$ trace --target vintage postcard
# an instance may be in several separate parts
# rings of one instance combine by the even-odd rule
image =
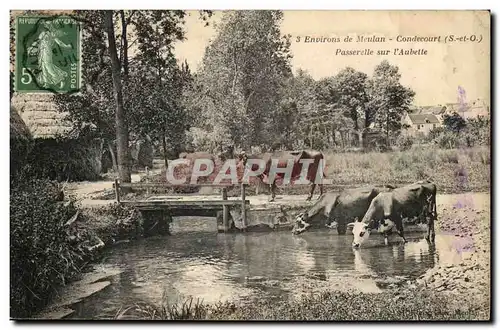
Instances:
[[[14,10],[10,12],[10,257],[10,319],[129,320],[240,320],[413,321],[491,320],[490,209],[491,171],[490,90],[491,14],[488,10],[420,11],[178,10]]]

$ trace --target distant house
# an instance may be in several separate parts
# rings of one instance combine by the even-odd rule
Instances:
[[[420,135],[428,135],[431,130],[442,125],[437,115],[426,113],[428,114],[410,114],[408,113],[403,116],[402,120],[402,124],[408,126],[408,128],[404,129],[403,133],[410,136],[416,137]]]
[[[457,113],[465,119],[481,117],[486,117],[490,116],[490,111],[489,107],[486,102],[480,99],[477,99],[463,104],[457,103],[447,103],[445,106],[445,110],[442,115],[446,114],[450,115],[455,112]]]

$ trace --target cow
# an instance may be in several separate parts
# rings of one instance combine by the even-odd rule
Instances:
[[[179,159],[185,159],[189,161],[189,164],[179,166],[175,169],[175,173],[180,173],[184,172],[184,175],[187,175],[188,179],[190,180],[194,166],[196,160],[206,160],[211,164],[212,170],[215,166],[216,162],[216,157],[208,152],[193,152],[189,153],[185,152],[179,153]],[[203,176],[198,179],[200,183],[206,183],[209,181],[209,177]],[[207,166],[205,161],[201,167],[200,165],[200,170],[207,170]]]
[[[436,203],[436,199],[437,189],[435,184],[428,182],[416,183],[398,188],[388,192],[383,192],[378,195],[372,200],[368,209],[362,220],[357,219],[354,223],[348,224],[353,226],[352,232],[354,237],[351,245],[355,248],[359,247],[370,235],[370,231],[376,228],[384,235],[385,244],[388,245],[388,236],[394,228],[405,243],[407,242],[404,235],[403,224],[403,218],[422,217],[428,220],[428,228],[426,236],[426,240],[433,243],[435,238],[434,226],[434,222],[437,218]]]
[[[188,153],[184,152],[179,154],[179,159],[189,159],[192,165],[196,159],[207,159],[213,161],[211,162],[215,162],[215,158],[211,153],[205,152],[198,152]]]
[[[242,165],[246,167],[247,161],[250,159],[259,159],[264,161],[265,167],[263,172],[257,176],[260,182],[264,182],[264,177],[269,178],[272,166],[276,166],[278,169],[282,168],[286,168],[289,160],[292,160],[293,164],[290,180],[295,180],[301,177],[303,165],[308,165],[308,170],[305,179],[311,183],[311,187],[310,192],[306,200],[311,201],[317,183],[320,190],[320,198],[323,194],[323,184],[317,182],[317,175],[319,174],[325,177],[323,168],[324,166],[324,156],[321,152],[315,151],[301,150],[303,151],[294,151],[274,153],[265,153],[258,155],[247,155],[244,151],[239,154],[239,160]],[[276,173],[270,185],[271,193],[270,203],[274,201],[276,196],[276,178],[284,178],[285,174],[283,173]],[[255,172],[258,171],[259,164],[253,163],[250,169]],[[312,160],[312,163],[308,164],[302,162],[305,160]]]
[[[365,214],[371,202],[380,192],[394,189],[394,187],[388,185],[384,187],[369,186],[351,189],[347,189],[339,193],[335,192],[329,192],[324,194],[309,210],[298,215],[292,233],[295,234],[300,234],[310,228],[312,224],[322,220],[326,220],[326,227],[332,227],[332,223],[336,223],[336,228],[339,235],[345,235],[348,222],[357,218],[362,218]]]

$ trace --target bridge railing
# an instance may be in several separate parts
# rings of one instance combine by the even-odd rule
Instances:
[[[249,184],[237,183],[239,184],[227,183],[214,184],[210,183],[184,184],[160,183],[141,182],[131,183],[122,183],[116,178],[113,186],[115,194],[115,198],[117,202],[120,202],[121,188],[129,188],[133,190],[146,190],[148,191],[152,189],[165,189],[183,187],[206,187],[217,188],[221,189],[222,199],[226,201],[228,197],[227,194],[228,188],[232,188],[238,186],[240,187],[241,195],[243,200],[246,195],[246,187]]]

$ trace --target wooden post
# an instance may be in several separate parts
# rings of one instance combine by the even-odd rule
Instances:
[[[241,212],[242,216],[242,219],[243,229],[246,230],[247,219],[246,216],[246,197],[245,184],[243,183],[241,184],[241,188],[242,208]]]
[[[120,203],[120,195],[119,184],[119,180],[117,179],[115,179],[114,187],[115,189],[115,197],[117,202]]]
[[[229,207],[228,205],[224,205],[223,208],[223,222],[224,232],[227,233],[229,229]],[[222,189],[222,198],[223,200],[227,200],[228,198],[227,193],[227,189],[228,188],[224,187]]]

